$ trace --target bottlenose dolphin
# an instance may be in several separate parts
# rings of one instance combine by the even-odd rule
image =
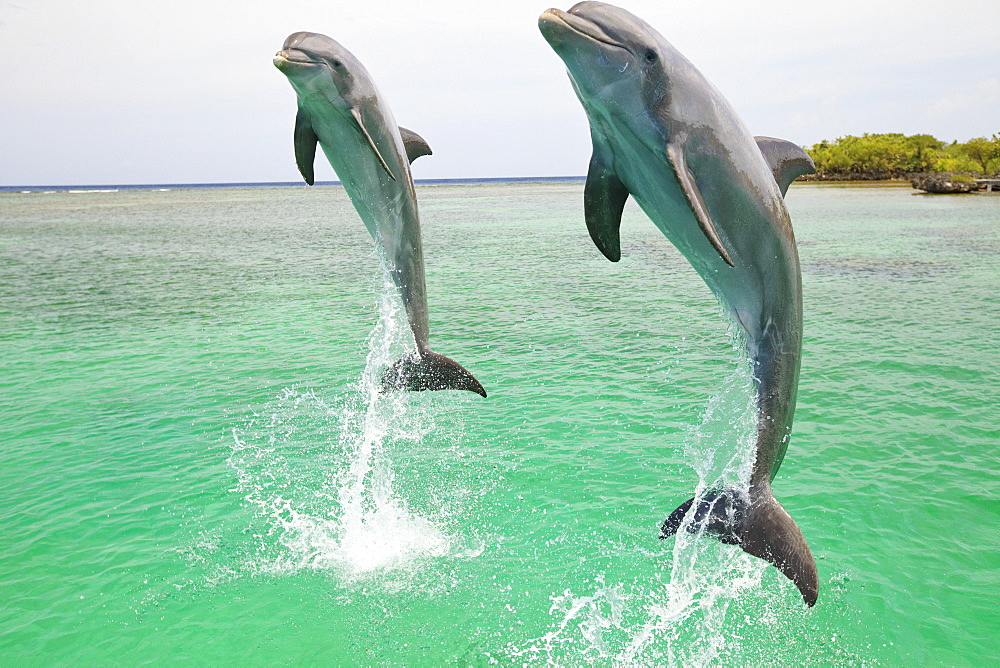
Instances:
[[[584,195],[586,223],[593,241],[610,261],[620,260],[619,229],[623,207],[630,194],[661,231],[682,252],[733,317],[752,365],[757,413],[756,454],[747,489],[715,489],[699,501],[687,526],[692,531],[703,530],[777,566],[798,587],[806,604],[812,607],[819,591],[815,561],[799,528],[772,494],[771,483],[784,457],[791,431],[799,371],[802,334],[801,278],[797,251],[783,195],[795,176],[814,171],[812,162],[802,149],[781,139],[754,138],[722,95],[671,45],[649,25],[625,10],[598,2],[581,2],[566,12],[550,8],[538,19],[541,33],[566,64],[571,83],[589,118],[593,149]],[[693,498],[676,509],[663,524],[660,537],[673,536],[691,510]]]
[[[373,237],[403,301],[417,349],[392,365],[382,377],[382,389],[431,390],[456,389],[473,391],[485,397],[486,393],[479,381],[459,363],[430,349],[428,344],[429,328],[425,278],[417,203],[409,165],[418,156],[431,154],[431,149],[418,134],[398,126],[363,64],[335,40],[320,34],[299,31],[289,36],[273,60],[277,68],[286,75],[299,98],[294,134],[295,158],[301,174],[310,186],[314,181],[313,166],[317,143],[321,146],[365,225]]]

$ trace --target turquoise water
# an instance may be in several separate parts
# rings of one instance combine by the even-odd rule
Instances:
[[[982,665],[1000,661],[1000,485],[997,474],[1000,196],[916,196],[911,189],[795,185],[787,197],[799,240],[804,279],[805,337],[797,425],[774,491],[805,533],[817,558],[822,590],[813,610],[775,569],[709,538],[657,539],[659,524],[698,487],[747,465],[751,424],[746,371],[708,288],[631,203],[622,226],[623,261],[609,264],[592,245],[582,222],[582,183],[420,186],[433,348],[470,368],[491,397],[455,392],[378,395],[371,381],[402,349],[406,331],[365,232],[343,190],[334,187],[0,194],[0,420],[1,425],[0,658],[4,664],[193,664],[490,665]]]

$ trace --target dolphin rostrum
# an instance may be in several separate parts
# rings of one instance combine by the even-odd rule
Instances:
[[[428,344],[429,330],[425,278],[417,203],[409,164],[418,157],[432,152],[420,135],[396,125],[392,114],[363,64],[339,43],[324,35],[299,31],[289,36],[273,62],[288,78],[299,99],[294,134],[295,158],[301,174],[310,186],[314,181],[313,166],[317,142],[322,148],[376,244],[403,301],[417,349],[392,365],[382,377],[382,389],[431,390],[456,389],[473,391],[485,397],[487,393],[477,379],[460,364],[431,350]]]
[[[724,97],[682,55],[648,24],[625,10],[598,2],[580,2],[566,12],[550,8],[538,19],[541,33],[566,64],[572,85],[589,119],[593,150],[584,195],[586,225],[595,244],[611,262],[620,260],[619,230],[623,208],[630,195],[671,242],[683,253],[734,319],[752,365],[757,413],[756,454],[747,489],[714,489],[696,504],[693,498],[677,508],[662,525],[661,539],[675,534],[689,514],[688,530],[703,530],[773,564],[797,586],[807,606],[814,605],[819,590],[815,561],[800,530],[772,493],[771,484],[785,454],[791,430],[798,382],[802,333],[801,273],[791,224],[782,196],[795,176],[815,171],[805,151],[789,142],[765,137],[754,139]]]

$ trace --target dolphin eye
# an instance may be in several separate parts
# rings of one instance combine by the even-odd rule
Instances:
[[[647,63],[654,63],[657,59],[657,54],[651,49],[646,51],[644,56]]]

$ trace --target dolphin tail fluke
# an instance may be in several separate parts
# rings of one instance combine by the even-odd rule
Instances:
[[[382,391],[403,390],[414,391],[454,389],[472,391],[486,398],[487,393],[479,381],[460,364],[450,358],[428,349],[422,352],[416,351],[405,356],[393,364],[383,375],[381,385]]]
[[[775,566],[797,586],[806,605],[811,607],[816,603],[818,592],[818,574],[814,559],[804,537],[794,521],[771,493],[752,494],[749,502],[745,494],[731,490],[706,494],[694,511],[694,517],[687,527],[688,532],[696,533],[703,530],[727,544],[737,545],[747,553],[765,560]],[[667,538],[678,531],[696,500],[690,499],[676,509],[662,525],[660,537]]]

